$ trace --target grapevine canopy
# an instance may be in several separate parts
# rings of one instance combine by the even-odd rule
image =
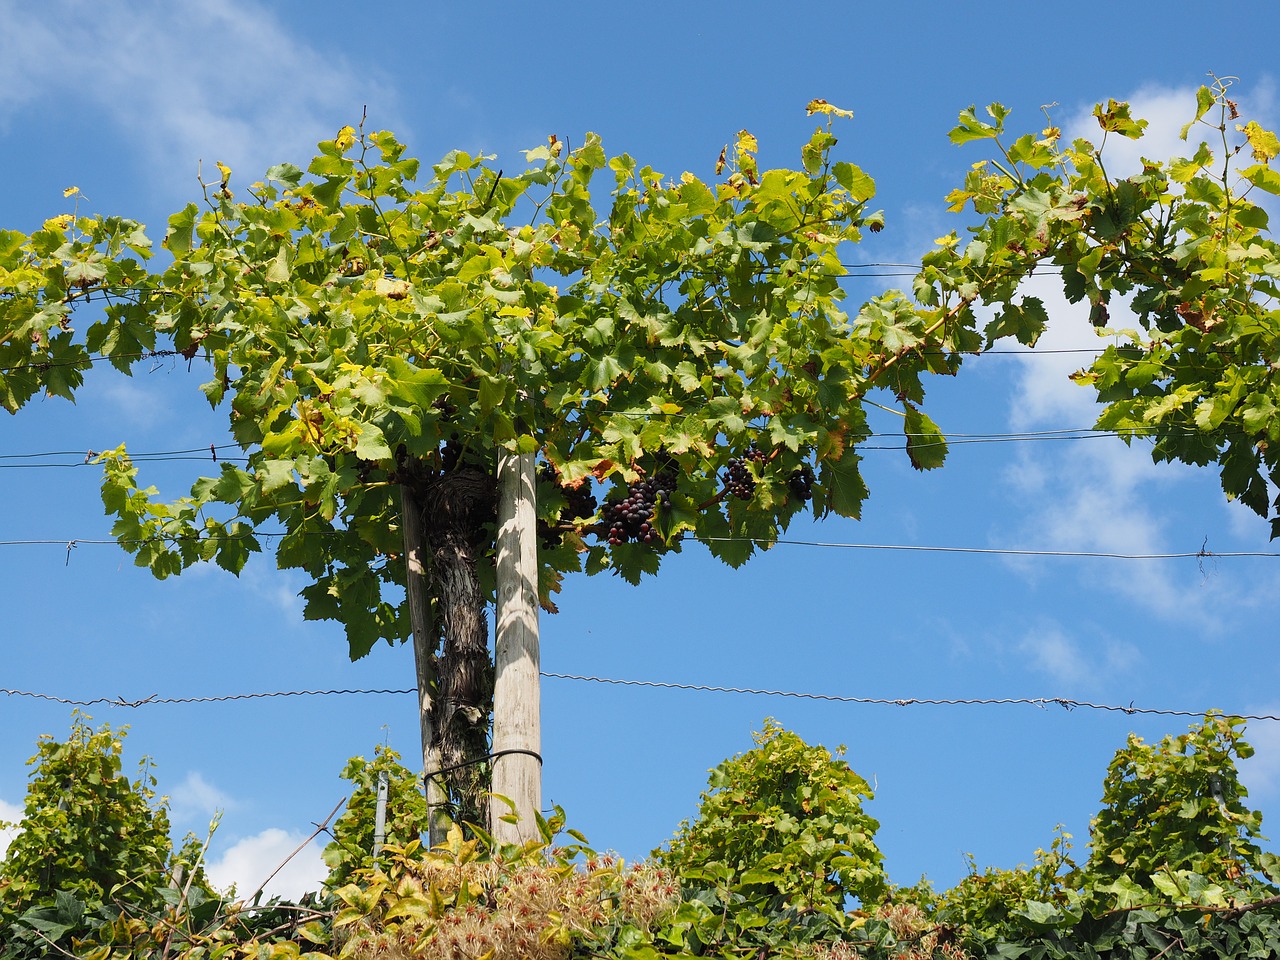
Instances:
[[[1266,477],[1279,477],[1277,253],[1251,192],[1278,194],[1276,138],[1251,123],[1238,128],[1254,164],[1233,172],[1224,86],[1201,90],[1196,121],[1220,110],[1223,145],[1113,181],[1093,143],[1062,144],[1056,127],[1004,144],[1004,107],[964,111],[952,141],[991,143],[1002,159],[977,165],[949,201],[984,218],[967,245],[951,233],[926,254],[909,295],[891,290],[847,311],[843,286],[849,247],[882,225],[869,175],[835,155],[838,109],[820,100],[808,106],[822,120],[791,169],[759,169],[756,140],[744,130],[721,154],[711,178],[658,172],[625,155],[609,157],[594,134],[573,148],[552,136],[517,173],[457,150],[425,170],[390,132],[343,128],[304,169],[284,163],[243,187],[223,164],[203,197],[168,220],[165,265],[151,268],[152,245],[139,223],[117,217],[58,215],[31,235],[0,230],[0,403],[15,412],[38,392],[71,398],[95,354],[127,373],[139,356],[162,345],[209,362],[208,402],[223,409],[248,462],[226,463],[174,502],[143,486],[125,447],[103,453],[103,499],[121,544],[161,578],[208,560],[236,573],[270,536],[279,566],[307,572],[305,616],[342,621],[354,656],[409,635],[398,487],[410,471],[438,474],[461,463],[492,475],[498,448],[538,454],[545,465],[539,490],[541,587],[547,605],[566,572],[612,570],[634,583],[690,536],[734,566],[774,541],[800,513],[858,517],[866,495],[857,445],[868,437],[869,391],[902,413],[908,458],[920,470],[942,464],[946,440],[924,410],[926,374],[956,374],[962,359],[1007,336],[1032,345],[1048,321],[1044,305],[1018,286],[1042,262],[1059,265],[1068,298],[1088,301],[1103,329],[1112,292],[1130,296],[1142,323],[1080,375],[1108,403],[1101,426],[1156,437],[1156,458],[1222,463],[1224,489],[1266,515]],[[609,534],[624,488],[645,482],[657,500],[642,544],[635,528]],[[1103,136],[1140,137],[1144,126],[1114,101],[1097,109]],[[89,303],[103,306],[78,333],[75,313]],[[586,490],[606,501],[593,513]]]

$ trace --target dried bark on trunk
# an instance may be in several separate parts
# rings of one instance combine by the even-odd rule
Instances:
[[[406,480],[413,487],[411,499],[420,504],[423,536],[430,549],[429,588],[434,597],[443,640],[436,664],[435,686],[427,720],[433,741],[426,753],[448,771],[444,776],[456,806],[455,819],[487,827],[488,766],[479,761],[488,754],[488,731],[493,692],[493,667],[489,652],[485,600],[476,571],[476,563],[490,541],[496,501],[494,477],[464,465],[444,474]]]

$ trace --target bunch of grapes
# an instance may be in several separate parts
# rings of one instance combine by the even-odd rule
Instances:
[[[560,487],[555,469],[551,464],[544,461],[539,465],[538,480],[556,486],[567,502],[559,514],[555,526],[539,518],[538,527],[544,547],[549,549],[559,545],[563,540],[563,532],[557,527],[576,520],[589,518],[595,514],[597,507],[597,501],[588,482],[583,482],[575,487]]]
[[[630,485],[625,496],[619,500],[611,500],[604,503],[603,518],[608,528],[608,540],[611,546],[634,540],[648,544],[659,538],[653,523],[657,509],[668,501],[676,485],[676,476],[673,470],[665,469],[653,475]]]
[[[812,499],[812,486],[815,479],[810,465],[805,463],[791,473],[787,484],[792,494],[802,502],[807,502]]]
[[[588,483],[585,482],[574,488],[561,488],[566,498],[566,505],[560,514],[560,522],[570,522],[581,519],[587,519],[595,514],[597,507],[597,500]]]
[[[753,446],[743,457],[734,457],[728,461],[723,479],[727,491],[730,495],[742,500],[749,500],[754,496],[756,481],[747,464],[751,461],[762,463],[766,458],[764,452]]]

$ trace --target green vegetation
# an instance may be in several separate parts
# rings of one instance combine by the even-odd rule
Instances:
[[[353,658],[417,631],[404,597],[412,556],[421,560],[434,614],[420,689],[433,753],[457,774],[451,786],[461,821],[479,808],[492,688],[483,608],[491,590],[494,474],[499,450],[540,456],[541,598],[549,610],[564,575],[612,570],[634,583],[692,537],[734,566],[771,544],[798,514],[858,516],[866,494],[857,453],[874,395],[903,414],[908,458],[918,470],[942,465],[946,441],[924,411],[926,374],[947,375],[1003,337],[1034,345],[1049,317],[1019,286],[1042,263],[1059,267],[1068,300],[1089,303],[1095,326],[1120,339],[1075,379],[1098,390],[1104,429],[1155,437],[1155,459],[1218,465],[1224,491],[1280,525],[1267,483],[1280,481],[1280,253],[1254,191],[1280,196],[1276,136],[1239,118],[1223,84],[1200,89],[1190,130],[1209,129],[1215,142],[1117,181],[1103,165],[1108,137],[1141,138],[1145,124],[1113,101],[1096,109],[1103,141],[1062,144],[1056,127],[1008,140],[1003,106],[965,110],[951,140],[986,144],[999,158],[977,164],[949,202],[983,218],[966,245],[951,233],[926,254],[909,296],[890,290],[845,313],[841,248],[882,225],[869,175],[833,155],[835,107],[817,99],[808,109],[825,116],[792,169],[759,170],[755,138],[743,131],[707,182],[688,172],[671,179],[625,156],[609,158],[593,135],[572,151],[552,138],[514,176],[459,151],[442,158],[426,181],[393,134],[344,128],[307,167],[276,165],[237,202],[229,168],[167,226],[167,265],[150,270],[151,242],[137,222],[68,212],[29,235],[0,229],[0,404],[14,413],[39,394],[72,398],[94,358],[125,372],[158,347],[209,363],[208,402],[225,407],[246,467],[227,461],[174,502],[143,485],[124,447],[101,454],[103,501],[121,545],[161,579],[205,560],[239,573],[265,526],[286,531],[276,543],[277,564],[307,572],[306,617],[343,622]],[[42,742],[20,834],[0,871],[0,956],[175,957],[723,958],[1280,956],[1280,869],[1258,846],[1261,815],[1246,808],[1233,760],[1249,755],[1237,721],[1213,714],[1186,735],[1149,746],[1132,737],[1109,768],[1087,862],[1076,864],[1063,833],[1026,868],[976,871],[950,891],[892,887],[882,870],[866,783],[830,753],[768,723],[754,749],[717,767],[700,812],[651,863],[630,868],[594,853],[555,816],[523,847],[496,845],[481,825],[427,852],[416,837],[425,816],[411,776],[388,751],[346,769],[358,790],[326,856],[333,872],[327,891],[301,904],[238,905],[206,888],[198,842],[174,852],[150,776],[122,777],[119,735],[77,723],[67,743]],[[383,857],[369,855],[371,790],[378,772],[389,774],[396,805]],[[1131,299],[1140,328],[1108,330],[1113,293]],[[78,334],[74,315],[86,303],[102,308]],[[611,181],[599,209],[591,189],[597,175]],[[405,532],[415,514],[426,528],[419,542]]]
[[[108,725],[95,730],[77,713],[69,739],[62,742],[46,736],[39,742],[20,826],[0,866],[0,958],[45,956],[51,944],[102,926],[123,913],[146,915],[180,902],[185,910],[197,910],[211,893],[200,865],[203,847],[190,836],[179,850],[173,850],[166,805],[157,799],[149,763],[145,759],[136,781],[122,773],[121,759],[126,729],[113,731]]]
[[[358,786],[324,856],[331,869],[324,890],[297,903],[243,904],[210,890],[200,871],[200,844],[173,855],[151,787],[119,776],[120,739],[109,730],[90,731],[78,718],[68,742],[42,741],[15,855],[0,867],[0,940],[5,960],[23,960],[63,952],[85,958],[409,957],[658,960],[665,958],[888,958],[1043,957],[1274,956],[1280,947],[1280,868],[1257,844],[1262,815],[1246,807],[1234,760],[1250,754],[1237,719],[1211,714],[1186,734],[1149,745],[1132,736],[1109,766],[1085,864],[1077,864],[1062,832],[1029,868],[977,870],[948,891],[892,885],[874,840],[877,823],[862,808],[871,798],[866,782],[832,754],[767,721],[753,749],[716,767],[697,816],[648,862],[630,865],[592,850],[558,810],[525,846],[497,845],[483,832],[468,839],[457,826],[434,851],[421,846],[426,806],[413,778],[390,750],[352,760],[342,775]],[[379,858],[372,857],[375,787],[379,772],[390,774],[387,842]],[[68,821],[65,798],[97,816]],[[171,883],[177,863],[193,882]],[[55,864],[31,851],[59,850]]]

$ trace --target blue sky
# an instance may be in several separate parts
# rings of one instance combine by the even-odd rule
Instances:
[[[142,218],[158,240],[167,215],[198,196],[197,167],[223,161],[249,181],[280,160],[305,165],[313,145],[367,112],[372,127],[393,129],[426,162],[454,148],[491,152],[510,163],[551,134],[575,143],[589,130],[660,171],[710,176],[721,146],[744,127],[760,139],[764,164],[793,164],[814,123],[802,109],[815,96],[855,111],[836,151],[875,176],[889,227],[848,255],[859,262],[913,261],[939,235],[960,227],[941,200],[980,154],[951,147],[945,136],[960,108],[999,99],[1014,108],[1014,128],[1039,130],[1043,103],[1067,133],[1091,136],[1089,110],[1097,99],[1131,99],[1154,132],[1117,165],[1189,151],[1175,138],[1208,71],[1236,77],[1241,110],[1273,130],[1280,122],[1274,47],[1280,16],[1273,2],[1237,3],[1210,14],[1201,4],[1080,2],[1044,18],[1026,4],[675,4],[351,4],[212,0],[197,5],[0,1],[0,226],[28,230],[66,208],[62,189],[78,185],[90,210]],[[607,576],[568,582],[556,616],[543,616],[543,669],[554,673],[894,699],[1063,697],[1107,703],[1264,714],[1280,712],[1273,617],[1280,559],[1083,560],[782,545],[736,572],[692,548],[638,589]],[[894,881],[954,883],[971,851],[981,865],[1027,862],[1060,822],[1083,844],[1107,762],[1131,729],[1150,739],[1187,729],[1188,719],[1024,706],[873,706],[545,680],[543,689],[545,792],[597,846],[641,857],[693,813],[709,767],[747,747],[766,715],[824,745],[847,744],[850,764],[875,784],[881,844]],[[261,691],[412,687],[411,651],[384,647],[352,665],[339,627],[301,621],[298,578],[261,557],[238,579],[211,569],[156,583],[113,546],[64,543],[107,537],[93,466],[28,467],[0,458],[0,540],[54,539],[54,546],[0,546],[0,686],[72,699],[213,696]],[[1133,553],[1271,551],[1266,523],[1225,502],[1212,472],[1163,465],[1113,439],[956,443],[944,469],[920,476],[894,446],[899,425],[886,416],[864,454],[871,493],[862,522],[832,521],[791,531],[802,541]],[[130,725],[129,762],[150,754],[178,828],[203,834],[215,808],[225,812],[211,852],[217,878],[253,888],[346,792],[337,775],[347,758],[385,742],[411,757],[418,748],[413,696],[350,696],[88,709],[96,721]],[[0,456],[69,450],[62,464],[125,441],[134,452],[206,449],[226,434],[183,361],[158,360],[130,380],[95,371],[74,406],[50,399],[0,421]],[[930,414],[951,435],[1008,434],[1090,427],[1096,414],[1088,395],[1065,379],[1083,354],[984,356],[953,381],[930,384]],[[0,817],[17,811],[38,734],[66,735],[71,707],[14,695],[0,698]],[[1242,767],[1255,807],[1280,811],[1280,724],[1255,722],[1248,733],[1259,754]],[[1033,281],[1054,316],[1042,348],[1092,349],[1098,340],[1047,279]],[[145,463],[143,478],[176,495],[212,463]],[[276,889],[296,893],[322,875],[312,848],[283,872]],[[854,301],[901,279],[850,282]]]

